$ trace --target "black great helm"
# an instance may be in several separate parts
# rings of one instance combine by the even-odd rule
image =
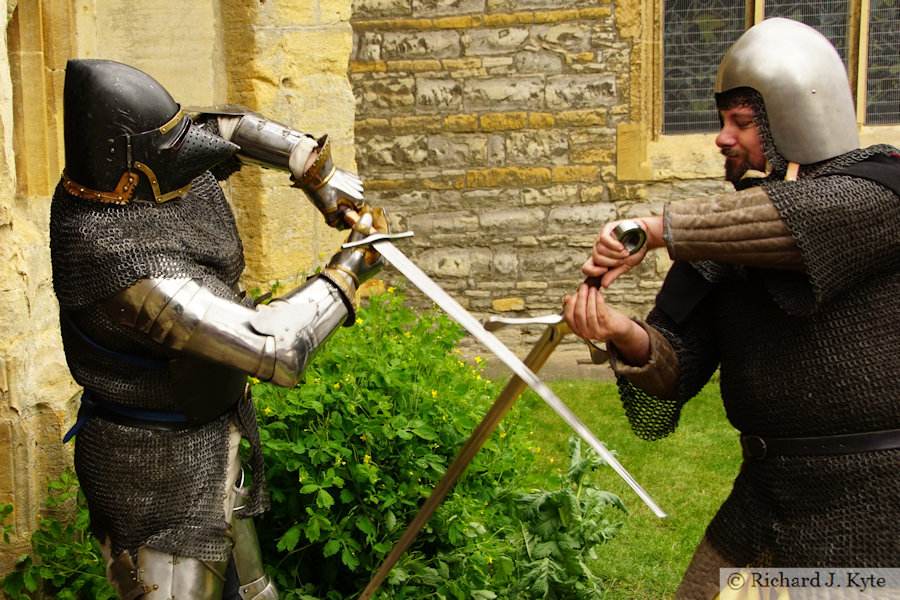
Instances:
[[[64,133],[66,164],[63,181],[67,191],[81,197],[124,205],[131,199],[143,175],[148,187],[157,203],[184,195],[195,177],[237,152],[239,147],[197,126],[157,81],[142,71],[120,63],[104,60],[68,60],[64,88]]]

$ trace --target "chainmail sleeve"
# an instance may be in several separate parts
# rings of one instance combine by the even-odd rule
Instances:
[[[802,254],[807,273],[805,293],[795,276],[772,273],[766,283],[779,305],[792,314],[808,314],[818,306],[871,279],[897,270],[900,265],[900,203],[896,194],[874,181],[836,173],[841,170],[877,154],[897,153],[894,147],[882,145],[854,151],[821,165],[815,165],[797,182],[766,181],[763,186],[797,242]]]
[[[677,377],[673,392],[667,398],[654,395],[636,385],[636,379],[617,373],[617,382],[626,415],[635,434],[643,439],[654,440],[668,436],[676,429],[684,404],[701,390],[714,372],[719,360],[716,350],[714,324],[710,318],[711,312],[703,307],[709,302],[710,288],[702,275],[690,263],[677,263],[677,267],[671,270],[657,300],[657,305],[648,315],[647,324],[669,343],[677,358]]]

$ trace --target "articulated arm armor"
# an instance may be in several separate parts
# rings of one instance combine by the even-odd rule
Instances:
[[[238,156],[242,161],[266,167],[289,171],[295,186],[303,190],[331,226],[341,229],[345,227],[344,215],[347,210],[359,211],[364,204],[362,182],[358,176],[335,167],[331,155],[331,148],[328,135],[317,140],[311,136],[270,120],[248,109],[238,106],[226,106],[202,111],[216,116],[221,134],[225,139],[239,146]],[[306,166],[313,152],[316,160],[307,168]]]
[[[295,386],[315,351],[341,324],[352,325],[355,319],[355,293],[359,284],[375,274],[383,264],[383,259],[361,247],[340,251],[322,272],[298,288],[254,310],[218,296],[195,280],[152,278],[142,279],[104,303],[104,309],[114,321],[139,330],[167,348],[222,365],[283,386]],[[350,241],[364,237],[371,221],[371,214],[365,214],[359,231],[351,233]]]

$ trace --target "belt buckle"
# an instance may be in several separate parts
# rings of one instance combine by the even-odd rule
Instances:
[[[741,444],[743,451],[745,457],[753,458],[758,460],[762,460],[766,458],[768,453],[768,449],[765,440],[759,436],[753,435],[743,435],[741,438]]]

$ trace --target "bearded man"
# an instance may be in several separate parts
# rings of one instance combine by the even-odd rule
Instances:
[[[226,579],[240,584],[227,592],[244,600],[273,600],[279,595],[263,568],[251,517],[265,510],[264,468],[254,409],[247,390],[248,375],[283,386],[297,385],[311,355],[337,328],[354,324],[356,289],[384,263],[375,252],[365,248],[339,251],[323,270],[297,289],[258,307],[236,288],[244,266],[241,238],[219,182],[248,162],[286,171],[333,227],[344,228],[362,214],[350,237],[356,241],[369,232],[374,221],[386,232],[383,212],[365,205],[359,178],[334,166],[327,135],[318,140],[238,106],[198,111],[193,118],[150,76],[130,66],[106,60],[69,60],[64,89],[66,167],[52,201],[50,228],[54,288],[60,305],[62,339],[73,378],[85,388],[78,421],[68,437],[76,434],[75,467],[89,507],[92,532],[98,537],[108,564],[107,577],[123,600],[221,599]],[[242,437],[250,442],[252,485],[246,485],[238,450]]]
[[[718,595],[720,567],[897,567],[900,563],[897,517],[900,508],[900,407],[897,400],[900,363],[900,161],[897,148],[883,144],[860,149],[855,112],[846,71],[834,47],[811,27],[785,19],[769,19],[747,30],[724,57],[717,74],[716,97],[723,128],[715,140],[726,160],[726,177],[740,191],[666,204],[663,216],[637,219],[647,235],[647,247],[665,247],[674,261],[646,322],[634,321],[606,304],[601,289],[586,284],[564,299],[564,315],[573,332],[589,340],[606,340],[628,418],[638,436],[655,440],[675,430],[682,406],[719,370],[721,393],[729,421],[740,431],[744,460],[731,493],[709,525],[677,592],[676,599],[708,599]],[[582,271],[607,286],[642,259],[647,248],[631,256],[612,234],[618,222],[604,226]]]

